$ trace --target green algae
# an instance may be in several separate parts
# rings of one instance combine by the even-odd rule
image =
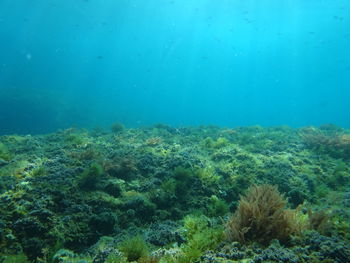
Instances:
[[[147,244],[141,236],[137,236],[133,237],[130,237],[126,239],[126,240],[119,244],[118,248],[123,254],[129,262],[137,261],[143,257],[147,256],[149,252],[148,251],[149,249]]]
[[[5,255],[0,257],[0,261],[3,263],[29,263],[29,262],[25,254],[19,254],[15,255]]]
[[[148,128],[128,129],[124,128],[114,133],[79,130],[68,130],[43,136],[1,137],[2,153],[11,154],[0,165],[1,194],[0,198],[1,254],[12,254],[19,249],[24,251],[29,259],[44,257],[42,251],[59,243],[65,248],[80,253],[92,246],[103,236],[109,236],[118,243],[121,235],[127,240],[137,232],[159,231],[159,236],[164,238],[166,246],[161,248],[166,251],[177,250],[176,255],[162,254],[158,258],[150,255],[160,247],[148,243],[149,251],[142,261],[191,262],[197,260],[210,249],[215,250],[221,239],[224,223],[228,215],[236,210],[239,198],[251,185],[264,183],[276,185],[281,193],[287,198],[289,207],[298,209],[297,219],[304,224],[310,220],[306,210],[319,211],[328,210],[330,228],[322,235],[333,235],[349,242],[349,202],[346,196],[350,186],[350,169],[346,151],[348,130],[342,128],[331,130],[313,128],[310,135],[320,134],[329,141],[326,148],[311,143],[304,135],[306,129],[294,129],[287,127],[241,127],[233,129],[224,129],[213,126],[174,128],[163,125]],[[184,223],[175,233],[163,226],[163,222],[181,223],[182,218]],[[109,261],[126,261],[125,257],[111,254]],[[166,241],[168,235],[178,236],[175,243]],[[159,224],[158,230],[150,230],[152,226]],[[31,249],[34,243],[36,252]]]
[[[0,144],[0,159],[1,159],[5,161],[10,161],[12,159],[12,155],[9,150],[8,148],[5,144],[1,143]]]
[[[121,123],[117,122],[113,124],[112,123],[111,130],[113,133],[121,133],[125,128],[125,126]]]
[[[85,169],[78,180],[78,187],[84,190],[92,190],[96,189],[96,186],[99,181],[104,173],[104,171],[103,167],[99,164],[95,162],[93,162],[89,167]]]
[[[215,248],[223,239],[223,229],[221,226],[209,227],[210,220],[204,216],[199,216],[189,215],[184,218],[184,222],[185,236],[187,240],[186,244],[182,248],[183,253],[176,262],[184,263],[197,261],[202,254],[206,251]]]

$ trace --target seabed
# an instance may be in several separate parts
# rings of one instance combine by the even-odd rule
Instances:
[[[265,128],[259,126],[249,127],[223,128],[214,126],[176,127],[160,124],[149,127],[128,129],[116,122],[110,131],[99,129],[88,130],[78,129],[69,129],[43,135],[8,135],[0,137],[0,263],[21,262],[88,263],[137,262],[142,263],[175,262],[350,262],[350,130],[332,125],[317,127],[291,128],[286,126]]]

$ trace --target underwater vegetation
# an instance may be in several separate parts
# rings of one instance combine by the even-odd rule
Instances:
[[[286,208],[287,201],[283,198],[276,188],[270,185],[251,186],[246,194],[247,195],[241,197],[238,207],[234,215],[228,221],[226,234],[229,241],[238,241],[242,243],[250,241],[256,241],[263,244],[269,243],[271,240],[276,239],[280,241],[286,241],[293,235],[299,235],[302,227],[298,224],[296,212]]]
[[[125,128],[123,124],[118,122],[117,122],[113,124],[112,123],[111,130],[112,132],[117,134],[118,133],[122,132]]]
[[[176,263],[233,261],[242,262],[347,262],[350,257],[350,201],[349,130],[331,125],[293,129],[285,126],[265,128],[259,126],[230,129],[210,126],[176,128],[161,124],[149,127],[130,129],[117,122],[110,131],[99,129],[88,130],[70,129],[50,134],[33,136],[0,136],[0,262],[44,262],[63,263],[74,262],[97,263],[101,262]]]
[[[10,161],[12,157],[8,149],[5,144],[1,143],[0,144],[0,161],[4,163],[5,162]]]
[[[145,258],[148,254],[148,246],[146,242],[139,236],[135,236],[137,237],[132,237],[128,238],[120,244],[118,250],[126,257],[127,261],[132,262],[140,260],[141,258]]]
[[[335,126],[331,125],[324,125],[318,129],[314,127],[308,127],[301,130],[301,136],[305,144],[317,151],[322,152],[339,158],[350,159],[350,134],[345,130]]]

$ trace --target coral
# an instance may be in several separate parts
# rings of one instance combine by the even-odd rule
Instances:
[[[276,187],[269,185],[262,185],[258,186],[253,186],[249,188],[245,196],[242,196],[236,211],[229,220],[226,226],[226,236],[229,241],[238,241],[244,243],[251,241],[255,241],[264,244],[268,243],[273,239],[277,239],[281,241],[287,241],[291,235],[299,233],[300,228],[295,217],[295,212],[286,208],[286,201],[278,191]]]

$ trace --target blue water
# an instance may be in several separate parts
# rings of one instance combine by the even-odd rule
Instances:
[[[0,133],[42,133],[69,127],[106,127],[117,121],[131,127],[162,122],[172,125],[188,125],[211,124],[226,126],[261,125],[265,126],[278,125],[302,126],[329,123],[350,127],[350,0],[133,0],[0,0]]]

